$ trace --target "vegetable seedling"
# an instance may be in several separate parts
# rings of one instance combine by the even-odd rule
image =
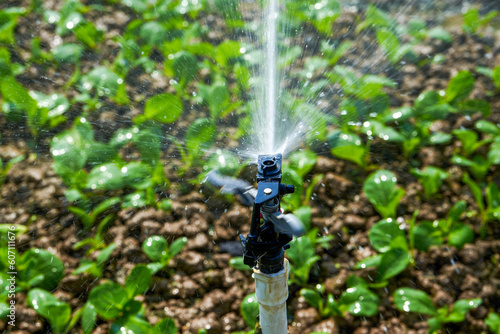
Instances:
[[[393,295],[394,302],[398,310],[405,312],[411,312],[429,315],[432,317],[428,320],[429,330],[429,334],[435,333],[448,323],[458,323],[464,321],[466,313],[472,309],[477,308],[482,302],[481,298],[471,299],[464,299],[456,301],[451,307],[445,306],[440,308],[436,308],[429,296],[423,291],[410,288],[400,288],[395,291]]]
[[[102,276],[104,265],[111,255],[116,246],[115,242],[100,251],[96,258],[96,262],[89,259],[83,259],[80,261],[80,265],[72,274],[75,275],[82,273],[87,273],[97,278],[101,278]]]
[[[71,308],[67,303],[59,301],[57,298],[47,291],[37,288],[36,288],[29,291],[26,297],[28,305],[34,309],[37,313],[48,321],[54,334],[59,334],[68,333],[76,323],[78,319],[71,321]]]
[[[135,300],[135,297],[146,292],[149,288],[152,274],[149,268],[144,265],[136,265],[127,277],[124,286],[110,281],[104,283],[92,289],[90,293],[88,302],[92,306],[95,313],[104,319],[113,321],[111,328],[110,333],[120,333],[124,332],[143,333],[154,333],[154,334],[176,332],[175,323],[169,318],[164,319],[154,326],[150,325],[144,318],[145,309],[141,302]],[[92,324],[92,314],[90,314],[87,324]],[[87,330],[92,330],[87,327]]]
[[[1,189],[11,168],[16,164],[20,162],[25,159],[24,155],[20,155],[11,159],[4,165],[2,160],[0,157],[0,187]],[[1,194],[0,197],[1,199]]]
[[[412,248],[408,244],[405,234],[398,223],[389,218],[380,221],[373,226],[369,232],[369,239],[372,246],[379,254],[366,258],[360,261],[355,265],[355,269],[362,269],[375,266],[377,267],[377,274],[375,286],[385,286],[390,278],[397,275],[406,269],[407,265],[413,261],[410,252]]]
[[[421,170],[419,169],[412,169],[412,174],[416,176],[422,185],[424,189],[425,197],[428,199],[432,198],[439,190],[443,182],[449,175],[449,174],[440,168],[432,166],[428,166]]]
[[[471,8],[463,14],[463,29],[466,33],[471,34],[475,34],[481,28],[487,25],[491,20],[497,16],[498,11],[494,10],[487,13],[484,17],[480,17],[479,10],[476,8]]]
[[[460,222],[460,217],[466,210],[466,205],[465,201],[458,201],[449,212],[446,219],[440,219],[433,222],[424,221],[415,226],[411,232],[413,234],[409,237],[413,238],[415,248],[422,251],[427,251],[430,246],[435,245],[439,246],[443,244],[445,237],[447,240],[447,244],[456,247],[460,249],[467,243],[473,242],[475,235],[473,230],[468,224]]]
[[[490,312],[485,320],[485,322],[488,327],[493,334],[497,334],[500,333],[500,316],[499,314],[494,312]]]
[[[295,239],[290,243],[290,247],[287,251],[287,257],[290,261],[291,277],[290,281],[304,287],[309,280],[310,273],[315,263],[320,260],[319,256],[314,254],[317,244],[326,249],[330,248],[329,242],[333,237],[329,235],[327,236],[318,237],[318,231],[316,228],[311,230],[306,234],[301,237]]]
[[[383,218],[387,218],[391,217],[395,218],[397,206],[405,193],[404,189],[397,187],[397,179],[394,173],[387,170],[379,170],[369,175],[365,181],[363,187],[364,192],[369,200],[377,211]]]
[[[142,248],[146,255],[154,262],[147,265],[150,271],[153,275],[160,270],[167,266],[171,259],[181,251],[184,247],[187,242],[187,237],[178,238],[169,245],[163,236],[151,236],[144,241]]]
[[[477,206],[479,210],[479,215],[481,222],[480,234],[483,239],[486,235],[486,230],[488,222],[495,220],[500,220],[500,199],[499,190],[495,183],[493,182],[488,183],[485,190],[485,196],[483,196],[483,191],[479,185],[469,177],[468,173],[465,173],[462,180],[471,190],[475,200]]]
[[[368,285],[364,280],[358,277],[351,275],[347,280],[347,288],[336,302],[331,292],[326,297],[325,301],[322,296],[323,293],[317,290],[302,288],[299,295],[303,296],[310,305],[318,309],[319,313],[322,318],[333,317],[344,317],[348,313],[360,317],[376,315],[378,312],[379,298],[376,294],[369,290]]]

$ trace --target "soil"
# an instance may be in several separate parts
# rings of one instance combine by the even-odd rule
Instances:
[[[147,320],[153,324],[168,316],[174,319],[181,333],[194,334],[203,328],[209,333],[229,333],[248,329],[240,315],[240,305],[243,297],[255,290],[250,271],[242,272],[228,266],[229,259],[242,253],[237,234],[248,234],[251,211],[237,202],[228,200],[202,185],[187,184],[186,180],[200,171],[191,170],[183,178],[177,175],[174,167],[183,165],[171,157],[180,155],[172,145],[164,148],[165,169],[172,185],[165,193],[174,202],[170,212],[149,208],[141,210],[119,210],[105,235],[105,242],[118,244],[105,266],[102,279],[97,280],[87,274],[73,275],[86,251],[73,249],[75,244],[94,232],[82,233],[82,222],[68,210],[64,182],[52,171],[49,149],[50,137],[69,126],[83,107],[77,103],[71,106],[67,123],[43,133],[34,141],[27,129],[10,123],[0,114],[1,141],[0,156],[4,161],[23,153],[27,157],[10,171],[1,190],[0,205],[0,222],[4,224],[24,224],[29,231],[18,239],[18,252],[22,253],[31,248],[44,248],[57,255],[65,264],[65,276],[53,294],[76,310],[84,304],[91,289],[105,279],[122,283],[135,264],[150,262],[140,247],[146,238],[153,235],[162,235],[169,241],[182,236],[190,238],[185,249],[172,260],[167,269],[154,277],[150,289],[143,297]],[[443,333],[478,333],[488,331],[484,321],[489,311],[500,310],[500,228],[498,222],[488,224],[485,238],[479,236],[480,220],[473,216],[463,219],[476,231],[476,241],[459,249],[444,245],[415,255],[415,264],[410,266],[386,287],[376,290],[381,300],[378,316],[363,318],[347,315],[345,319],[324,319],[299,296],[299,287],[292,284],[288,301],[289,334],[319,331],[330,333],[427,333],[426,317],[398,311],[392,302],[392,292],[399,287],[414,287],[427,292],[437,306],[445,306],[464,298],[482,298],[482,304],[467,315],[463,323],[445,325]],[[321,259],[313,269],[309,285],[324,284],[326,292],[338,298],[346,288],[346,279],[352,272],[370,281],[376,274],[372,269],[357,271],[353,269],[357,261],[375,253],[368,240],[368,231],[380,218],[362,191],[362,183],[370,171],[362,171],[350,162],[336,160],[325,148],[318,147],[318,162],[306,179],[311,181],[318,173],[325,176],[314,188],[312,225],[332,237],[329,250],[318,248],[317,253]],[[423,91],[445,89],[451,77],[461,70],[473,71],[477,65],[492,68],[500,63],[500,31],[488,29],[477,35],[467,35],[457,25],[447,29],[454,35],[452,44],[428,39],[414,50],[421,61],[420,65],[402,62],[393,66],[386,62],[384,57],[365,58],[372,50],[374,37],[367,33],[357,40],[355,32],[356,20],[360,14],[351,8],[344,11],[333,27],[333,38],[353,40],[354,46],[340,61],[364,73],[383,74],[397,82],[397,88],[387,90],[393,107],[413,105],[415,98]],[[371,149],[371,163],[394,172],[406,193],[398,209],[398,216],[407,222],[418,209],[417,221],[444,218],[451,206],[459,200],[465,200],[470,211],[478,210],[470,189],[461,182],[462,168],[451,164],[450,159],[461,143],[455,141],[447,147],[424,147],[408,162],[398,146],[375,141]],[[141,112],[144,99],[158,93],[173,90],[166,79],[156,79],[138,70],[130,73],[126,79],[128,96],[133,100],[129,108],[106,101],[90,119],[96,132],[96,140],[107,141],[115,130],[132,125],[131,119]],[[108,38],[121,34],[133,15],[127,7],[118,4],[101,17],[90,11],[86,16],[106,32],[106,44],[100,47],[101,52],[86,52],[80,66],[83,74],[99,63],[111,62],[120,48]],[[64,92],[69,99],[79,94],[77,88],[63,88],[75,69],[71,64],[57,69],[43,64],[32,64],[16,79],[25,86],[45,93]],[[13,61],[25,63],[29,60],[32,36],[40,36],[42,50],[48,52],[55,41],[54,27],[44,22],[40,14],[32,13],[20,18],[16,33],[18,47],[12,50]],[[14,329],[0,321],[0,331],[20,334],[50,333],[50,326],[25,304],[25,293],[17,293],[17,325]],[[439,198],[427,200],[422,196],[423,189],[409,170],[416,165],[422,167],[432,165],[447,170],[452,176],[442,185]],[[498,122],[500,118],[500,99],[489,79],[478,75],[472,97],[488,100],[492,107],[491,121]],[[221,16],[200,17],[200,23],[211,28],[208,40],[217,43],[230,34]],[[449,118],[432,126],[447,132],[464,127],[471,128],[479,115]],[[193,118],[208,111],[195,105],[193,113],[176,124],[172,134],[182,133]],[[12,6],[28,6],[30,1],[7,0],[0,4],[0,9]],[[492,165],[486,180],[498,183],[500,170]],[[94,333],[109,332],[110,323],[99,319]],[[63,1],[44,1],[45,9],[59,9]],[[439,64],[423,61],[443,54],[446,60]],[[81,333],[79,324],[70,333]],[[162,58],[154,58],[161,65]]]

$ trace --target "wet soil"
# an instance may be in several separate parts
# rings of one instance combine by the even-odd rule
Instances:
[[[229,259],[241,252],[236,235],[248,233],[251,210],[216,194],[202,185],[189,185],[174,172],[181,163],[170,158],[178,154],[173,147],[166,148],[164,163],[172,185],[166,192],[173,202],[172,211],[166,212],[150,208],[141,210],[118,210],[105,235],[105,242],[118,244],[104,267],[102,279],[96,279],[86,274],[72,275],[86,251],[73,249],[75,244],[95,231],[82,232],[82,222],[70,212],[64,195],[65,185],[52,169],[48,149],[50,138],[65,127],[80,113],[81,104],[73,104],[70,109],[68,122],[41,135],[35,142],[27,130],[18,124],[13,126],[0,114],[1,141],[0,156],[4,161],[23,153],[27,157],[10,171],[1,190],[0,205],[0,222],[6,224],[24,224],[29,231],[18,239],[18,249],[20,253],[32,248],[44,248],[57,255],[65,263],[65,276],[53,295],[69,303],[74,311],[85,303],[91,289],[105,279],[122,283],[135,264],[150,262],[141,249],[142,242],[151,235],[162,235],[169,241],[185,235],[189,240],[185,249],[172,260],[167,269],[154,276],[150,289],[141,299],[146,308],[146,319],[153,324],[165,317],[173,317],[181,333],[196,333],[203,328],[209,333],[227,333],[248,329],[240,316],[239,306],[244,296],[253,292],[254,286],[250,271],[243,272],[229,267]],[[463,219],[476,231],[476,241],[460,250],[446,245],[415,254],[415,262],[385,288],[376,290],[381,300],[378,316],[363,318],[347,315],[345,319],[324,319],[299,296],[299,287],[292,284],[288,301],[289,333],[294,334],[322,331],[328,333],[427,333],[428,328],[425,317],[399,312],[392,304],[392,292],[399,287],[414,287],[427,292],[437,306],[445,306],[464,298],[482,298],[481,306],[467,314],[465,322],[445,326],[443,333],[478,333],[488,331],[484,321],[489,311],[500,310],[500,230],[498,222],[491,223],[484,238],[479,237],[480,220],[473,216]],[[346,288],[346,279],[353,272],[370,281],[376,274],[373,270],[354,271],[355,262],[375,253],[368,240],[368,231],[380,218],[362,191],[362,182],[370,171],[363,171],[351,163],[334,159],[326,150],[319,148],[318,162],[306,180],[312,180],[317,174],[325,174],[314,189],[312,225],[333,237],[328,250],[318,248],[317,253],[321,259],[313,269],[308,285],[324,284],[326,291],[338,298]],[[458,27],[449,28],[454,38],[451,44],[428,39],[414,49],[421,64],[405,62],[391,65],[382,58],[365,57],[373,45],[373,38],[367,34],[356,40],[355,27],[360,14],[351,10],[345,11],[335,24],[332,38],[353,39],[354,47],[340,61],[362,72],[383,74],[397,82],[397,89],[388,89],[393,107],[411,105],[422,91],[445,89],[450,78],[461,70],[473,70],[478,66],[493,67],[500,64],[500,32],[488,29],[481,35],[467,35]],[[478,210],[470,189],[461,182],[462,168],[451,164],[450,157],[461,145],[455,141],[446,147],[424,147],[409,162],[402,155],[399,147],[382,142],[371,145],[371,163],[394,172],[406,193],[398,209],[398,216],[407,222],[418,209],[417,221],[444,218],[451,206],[459,200],[465,200],[469,211]],[[134,102],[126,109],[107,101],[91,120],[96,130],[96,139],[107,140],[115,129],[131,125],[131,118],[141,112],[144,98],[173,89],[167,81],[132,71],[126,79],[128,94]],[[65,84],[75,69],[70,65],[57,69],[35,63],[16,79],[25,86],[45,93],[64,92],[70,98],[79,94],[76,88],[65,89]],[[42,49],[48,52],[54,41],[54,28],[42,21],[39,13],[20,18],[16,34],[20,42],[12,52],[14,60],[22,63],[29,61],[30,43],[33,35],[40,37]],[[50,326],[30,308],[26,306],[24,293],[17,293],[17,327],[10,328],[0,320],[0,330],[17,334],[50,332]],[[415,166],[424,167],[429,165],[441,167],[453,175],[442,185],[439,198],[426,200],[421,186],[408,170]],[[86,14],[110,36],[117,35],[132,18],[129,8],[118,6],[101,17]],[[500,99],[488,77],[477,75],[473,97],[487,99],[492,105],[491,121],[499,122],[500,115]],[[119,48],[111,41],[101,47],[102,52],[87,52],[80,65],[83,72],[104,61],[111,61]],[[478,115],[451,118],[434,125],[446,133],[462,127],[471,128]],[[222,18],[216,16],[200,19],[201,24],[211,26],[213,42],[224,38],[227,29]],[[99,319],[94,333],[107,333],[111,323]],[[492,166],[486,180],[498,182],[499,166]],[[180,131],[193,119],[193,115],[179,121],[173,132]],[[62,3],[58,1],[45,1],[44,8],[57,9]],[[0,8],[28,4],[21,1],[5,1]],[[434,63],[426,61],[438,54],[444,55],[444,62]],[[70,333],[80,333],[78,325]]]

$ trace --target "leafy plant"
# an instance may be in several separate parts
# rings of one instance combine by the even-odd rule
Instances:
[[[479,10],[476,8],[472,8],[463,14],[463,22],[464,20],[463,28],[465,32],[469,34],[473,34],[477,32],[479,28],[480,28],[488,24],[493,18],[497,16],[498,11],[491,11],[484,16],[485,17],[480,17]]]
[[[187,238],[185,237],[179,238],[172,242],[170,247],[164,237],[160,236],[151,236],[144,241],[142,248],[146,255],[154,262],[147,265],[153,275],[160,270],[167,266],[171,259],[181,251],[184,247],[187,242]]]
[[[58,257],[46,250],[34,248],[32,248],[23,253],[17,263],[18,276],[20,280],[17,284],[21,290],[28,290],[35,287],[50,291],[55,289],[64,275],[64,264]]]
[[[347,280],[347,288],[336,302],[331,292],[326,296],[326,300],[323,299],[321,291],[304,288],[300,290],[300,295],[303,296],[310,305],[318,309],[319,313],[322,318],[333,317],[345,317],[346,313],[349,313],[355,316],[372,316],[378,313],[379,298],[376,294],[369,290],[368,285],[364,280],[358,277],[351,275]]]
[[[437,167],[432,166],[428,166],[421,170],[419,169],[412,169],[412,173],[417,177],[424,188],[425,196],[426,198],[430,198],[436,194],[440,188],[443,182],[449,175],[448,173],[441,169]]]
[[[333,238],[330,235],[321,237],[318,237],[318,229],[312,229],[303,236],[295,239],[290,243],[290,247],[287,251],[286,254],[291,263],[291,282],[299,284],[301,286],[305,286],[309,280],[310,272],[315,263],[320,260],[319,256],[315,254],[315,249],[317,244],[326,249],[330,248],[329,241]]]
[[[397,179],[394,173],[386,170],[379,170],[369,175],[365,181],[363,187],[364,192],[371,203],[383,218],[394,217],[396,216],[396,209],[405,193],[404,189],[397,187]]]
[[[429,333],[435,333],[447,323],[458,323],[464,321],[466,313],[470,310],[478,307],[482,302],[482,300],[478,298],[474,299],[464,299],[456,301],[451,307],[445,306],[441,308],[437,309],[427,294],[423,291],[410,288],[400,288],[395,291],[393,295],[394,302],[398,310],[406,312],[414,312],[420,314],[430,315],[432,317],[428,319],[429,329]]]
[[[29,291],[26,298],[29,306],[33,308],[41,316],[48,320],[54,334],[66,333],[77,323],[74,320],[70,322],[71,318],[71,308],[67,303],[59,301],[57,298],[45,290],[36,288]]]
[[[468,157],[476,151],[480,147],[491,142],[492,140],[491,138],[487,138],[483,140],[478,140],[478,136],[476,132],[472,130],[466,129],[457,129],[453,130],[453,134],[458,138],[462,145],[461,149],[463,157]]]
[[[369,232],[369,239],[372,247],[380,253],[364,259],[356,264],[355,269],[361,269],[376,266],[377,268],[376,286],[386,285],[388,279],[395,276],[403,271],[412,260],[411,251],[411,243],[409,246],[404,232],[400,227],[393,219],[389,218],[380,221],[373,226]]]
[[[358,135],[344,132],[340,130],[332,130],[328,135],[328,141],[330,145],[332,155],[333,155],[341,159],[347,160],[355,163],[362,168],[366,168],[368,164],[369,154],[369,148],[363,143],[361,139]]]
[[[483,191],[477,183],[471,179],[467,173],[465,173],[462,180],[471,190],[475,200],[477,206],[479,210],[479,217],[481,221],[481,226],[480,231],[481,237],[485,238],[486,232],[486,228],[489,221],[496,220],[500,220],[500,199],[499,190],[495,183],[491,182],[486,186],[485,191],[485,196],[483,196]]]
[[[89,259],[82,259],[80,262],[80,266],[72,273],[75,275],[82,273],[87,273],[97,278],[101,278],[104,265],[110,256],[113,251],[116,247],[115,242],[100,251],[96,258],[96,262]]]
[[[20,162],[25,159],[24,155],[20,155],[11,159],[4,165],[1,158],[0,159],[0,188],[2,187],[11,168],[16,164]]]
[[[247,326],[251,328],[251,329],[255,328],[258,322],[259,308],[259,304],[256,298],[255,292],[244,297],[240,306],[240,312]],[[249,334],[255,332],[252,330],[246,333]]]
[[[466,210],[466,205],[465,201],[458,201],[449,212],[446,219],[440,219],[433,222],[424,221],[415,226],[411,232],[410,238],[413,238],[415,248],[422,251],[427,251],[430,246],[443,244],[445,237],[447,240],[447,244],[456,247],[460,249],[467,243],[473,242],[475,235],[473,230],[468,224],[460,222],[460,217]]]
[[[141,332],[160,333],[176,333],[175,323],[169,318],[164,319],[154,326],[150,325],[144,318],[145,309],[141,303],[135,299],[135,297],[146,292],[150,286],[151,280],[151,273],[149,268],[144,265],[136,265],[128,275],[125,282],[125,286],[109,281],[102,284],[92,289],[90,293],[88,302],[92,305],[97,315],[107,320],[113,320],[111,327],[110,333],[120,333],[124,331],[137,333]]]
[[[488,327],[492,333],[496,334],[500,333],[500,316],[499,314],[494,312],[490,312],[485,320],[485,322]]]
[[[401,44],[399,38],[393,32],[386,28],[382,28],[377,30],[376,35],[377,40],[379,44],[384,50],[391,63],[395,64],[401,60],[405,55],[411,51],[411,44]]]

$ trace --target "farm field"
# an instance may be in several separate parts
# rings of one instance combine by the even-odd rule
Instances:
[[[17,334],[66,333],[254,333],[257,308],[252,270],[243,264],[239,234],[248,235],[252,208],[203,181],[211,170],[255,184],[257,153],[284,153],[283,183],[295,185],[295,192],[282,198],[281,208],[302,220],[306,234],[293,240],[286,254],[291,266],[287,307],[290,334],[315,333],[500,333],[500,15],[497,1],[394,1],[280,1],[277,22],[277,104],[276,139],[285,142],[286,152],[260,152],[265,134],[255,115],[268,119],[261,105],[262,91],[271,90],[261,76],[268,59],[262,39],[266,1],[206,0],[1,0],[0,9],[0,332]]]

